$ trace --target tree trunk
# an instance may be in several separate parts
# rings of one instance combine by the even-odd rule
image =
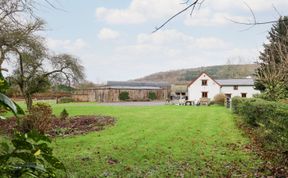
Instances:
[[[4,55],[1,49],[0,52],[0,69],[4,61]]]
[[[30,94],[24,94],[26,95],[22,95],[24,96],[27,108],[28,111],[30,111],[32,107],[33,102],[32,97]]]

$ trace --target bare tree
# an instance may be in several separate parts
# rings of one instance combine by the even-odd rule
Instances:
[[[51,82],[55,81],[68,82],[70,85],[70,82],[78,82],[84,79],[84,67],[80,63],[79,59],[68,54],[62,54],[50,57],[50,56],[46,54],[46,51],[40,43],[36,41],[35,44],[38,44],[38,46],[34,46],[35,48],[28,51],[18,51],[19,58],[17,66],[10,78],[10,81],[15,84],[19,87],[21,92],[25,99],[28,111],[30,110],[33,102],[32,98],[33,94],[46,91],[50,88]],[[49,71],[49,65],[51,69]]]
[[[7,28],[2,30],[0,34],[0,66],[3,64],[4,60],[9,58],[10,55],[22,46],[22,48],[26,48],[34,44],[30,41],[32,41],[36,38],[41,38],[38,36],[34,36],[34,33],[44,28],[44,22],[38,19],[37,19],[33,22],[28,23],[24,26],[16,26],[16,27],[12,25]]]
[[[25,22],[23,18],[25,15],[25,18],[37,18],[37,17],[34,12],[34,10],[41,6],[44,6],[45,3],[49,5],[51,7],[55,9],[59,9],[49,0],[0,0],[0,23],[11,22],[9,23],[13,22],[14,24],[23,25]],[[19,17],[22,15],[21,19]]]
[[[34,11],[41,3],[45,2],[50,6],[54,8],[53,4],[48,0],[43,0],[39,1],[33,0],[0,0],[0,72],[4,70],[6,71],[8,70],[1,67],[4,61],[14,47],[18,46],[25,41],[27,42],[30,37],[37,31],[42,30],[44,26],[44,22],[37,17],[34,13]]]
[[[50,83],[54,81],[69,82],[76,82],[84,78],[84,67],[79,62],[77,58],[67,54],[63,54],[55,56],[48,55],[48,51],[45,47],[41,36],[36,35],[36,32],[44,29],[44,22],[36,16],[35,17],[34,11],[41,1],[32,0],[0,0],[0,72],[5,69],[1,67],[4,61],[12,58],[12,61],[16,64],[16,68],[10,78],[10,80],[18,86],[25,99],[27,107],[30,111],[32,104],[32,95],[35,93],[45,91],[50,87]],[[46,3],[47,3],[54,8],[57,8],[48,0],[41,0]],[[47,65],[48,63],[51,69],[47,69]]]

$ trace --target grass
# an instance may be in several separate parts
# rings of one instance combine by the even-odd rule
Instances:
[[[65,107],[70,116],[77,115],[107,115],[116,117],[117,121],[116,125],[108,128],[100,132],[94,132],[84,135],[61,138],[56,138],[53,143],[54,153],[66,165],[68,177],[138,177],[191,177],[206,176],[210,177],[239,176],[247,175],[252,177],[261,161],[255,155],[243,148],[249,141],[236,126],[232,115],[230,111],[223,107],[217,106],[206,107],[164,106],[150,106],[140,107],[102,106],[91,103],[74,103],[70,104],[53,104],[53,110],[58,116]]]

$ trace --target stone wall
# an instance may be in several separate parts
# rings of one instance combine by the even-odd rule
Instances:
[[[150,91],[156,93],[157,99],[157,100],[161,100],[165,101],[168,97],[169,92],[168,89],[125,89],[105,88],[96,88],[94,89],[87,89],[77,90],[73,93],[72,97],[77,101],[84,102],[119,102],[119,94],[122,92],[128,92],[131,101],[147,101],[149,100],[148,96]]]

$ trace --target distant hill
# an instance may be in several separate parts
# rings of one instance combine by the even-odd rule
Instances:
[[[254,64],[240,64],[238,65],[222,65],[203,67],[176,70],[164,72],[155,73],[144,77],[142,78],[132,80],[135,81],[150,81],[159,82],[180,83],[184,83],[192,80],[196,78],[200,73],[205,71],[206,72],[212,77],[216,79],[237,78],[244,78],[248,76],[253,76],[254,72],[258,65]]]

